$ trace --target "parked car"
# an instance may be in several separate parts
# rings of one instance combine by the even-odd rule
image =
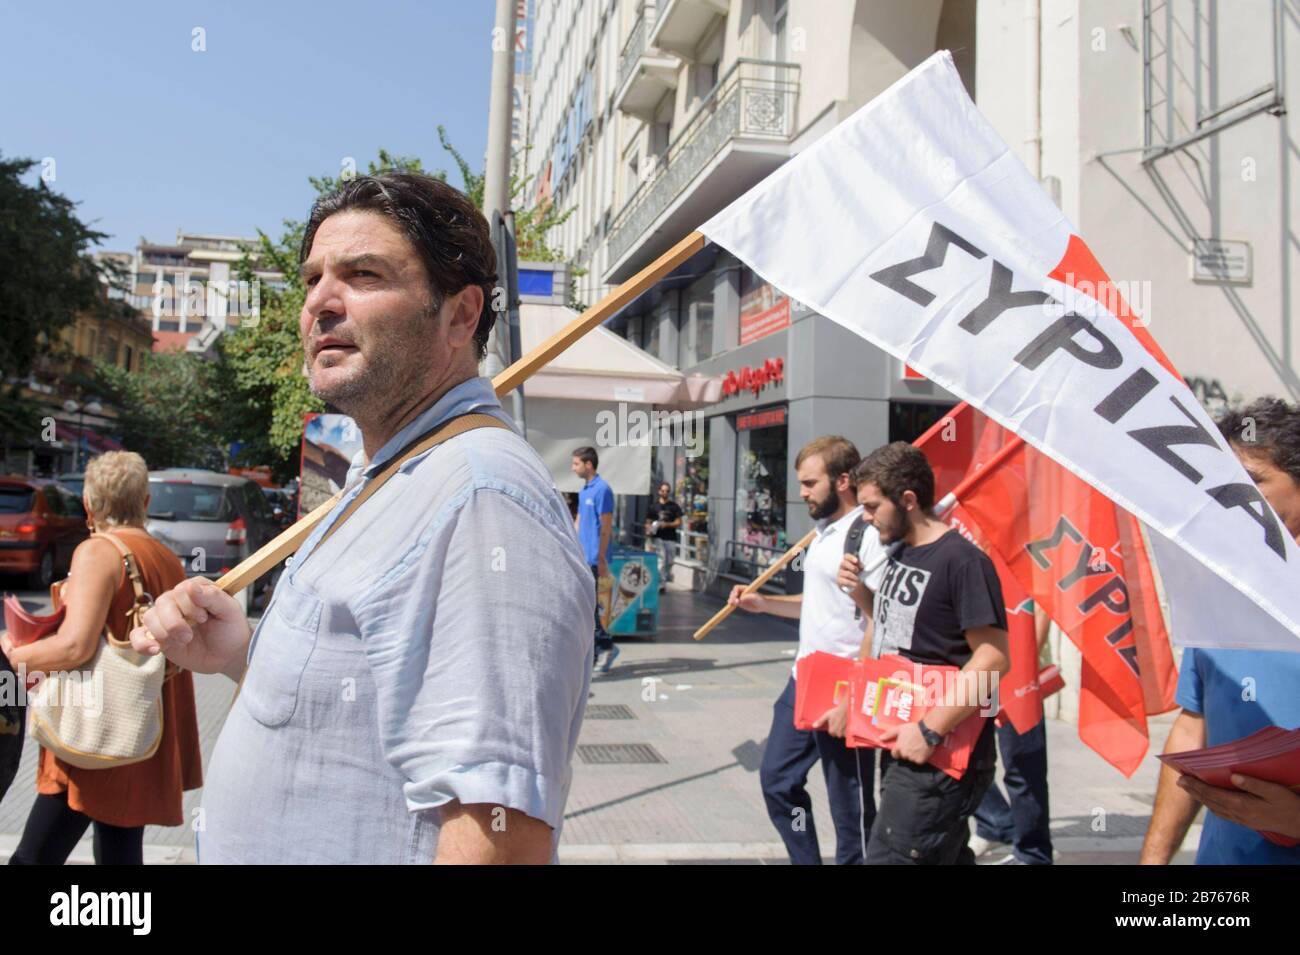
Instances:
[[[87,517],[79,495],[62,487],[55,481],[17,476],[0,476],[0,573],[19,573],[27,575],[27,584],[33,589],[46,590],[54,580],[67,573],[75,548],[88,537]]]
[[[273,511],[258,485],[246,478],[197,469],[168,469],[150,472],[150,499],[146,527],[150,534],[170,548],[182,560],[188,576],[203,576],[216,580],[279,533]],[[278,576],[278,569],[258,580],[249,591],[257,592],[274,583]]]
[[[70,472],[58,475],[57,482],[65,488],[69,490],[79,497],[83,495],[84,491],[84,481],[85,477],[84,472]]]
[[[262,492],[271,506],[276,522],[281,529],[287,528],[296,521],[296,503],[288,492],[281,488],[271,488],[263,487]]]

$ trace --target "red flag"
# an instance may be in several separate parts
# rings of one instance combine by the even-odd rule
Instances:
[[[1144,757],[1148,744],[1145,715],[1172,709],[1176,674],[1154,587],[1154,578],[1136,520],[1086,483],[1025,444],[1017,441],[983,478],[962,493],[956,516],[980,545],[1006,562],[998,568],[1005,585],[1009,576],[1018,584],[1006,590],[1008,606],[1024,592],[1043,608],[1079,648],[1083,656],[1079,720],[1080,739],[1129,776]],[[967,404],[961,406],[917,442],[935,466],[937,498],[952,491],[963,475],[975,474],[1015,438]],[[1025,614],[1012,654],[1013,669],[1003,686],[1021,687],[1037,678],[1032,614]],[[1008,713],[1018,731],[1031,716],[1018,707]]]
[[[1000,683],[1002,715],[1012,723],[1018,733],[1026,733],[1043,719],[1042,700],[1038,685],[1038,652],[1032,600],[998,553],[959,503],[944,516],[947,522],[988,554],[994,563],[1000,582],[1008,619],[1010,669]],[[915,443],[926,454],[936,476],[936,499],[940,499],[987,462],[1006,440],[1006,432],[964,404],[932,428]]]
[[[1026,733],[1042,721],[1044,714],[1039,683],[1038,648],[1033,601],[995,548],[991,548],[981,532],[961,506],[957,505],[943,517],[951,526],[986,552],[993,562],[1000,582],[1007,615],[1010,670],[999,683],[1001,711],[998,718],[1010,721],[1017,733]]]

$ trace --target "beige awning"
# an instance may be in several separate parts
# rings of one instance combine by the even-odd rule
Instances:
[[[648,443],[604,440],[601,423],[644,414],[654,407],[671,412],[689,412],[721,399],[721,379],[685,375],[603,327],[593,329],[526,382],[528,441],[538,451],[560,490],[577,491],[582,483],[570,472],[572,450],[585,445],[596,447],[600,458],[599,471],[617,495],[649,493],[652,448]],[[521,344],[525,354],[573,320],[577,313],[563,306],[523,303],[520,309]],[[697,431],[700,424],[692,414],[690,423]]]
[[[721,379],[697,375],[687,376],[603,327],[596,327],[526,382],[525,392],[529,397],[648,404],[663,408],[687,410],[713,403],[721,399]],[[522,350],[526,354],[577,317],[577,313],[564,306],[524,303],[519,307]]]

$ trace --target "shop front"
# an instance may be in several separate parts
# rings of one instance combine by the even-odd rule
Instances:
[[[687,515],[680,560],[716,593],[722,594],[735,582],[748,582],[812,527],[807,506],[801,499],[794,465],[801,447],[821,435],[836,434],[850,438],[864,453],[892,440],[913,441],[955,403],[951,396],[869,343],[772,287],[723,251],[712,248],[681,268],[682,277],[667,280],[635,310],[611,328],[684,373],[721,381],[721,399],[695,412],[697,440],[689,447],[657,448],[652,465],[652,488],[667,480]],[[802,587],[797,572],[777,576],[775,589],[796,592]]]

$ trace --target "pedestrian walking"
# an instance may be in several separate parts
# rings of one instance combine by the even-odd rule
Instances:
[[[293,558],[254,634],[232,597],[199,578],[163,594],[134,637],[136,644],[198,671],[223,673],[243,683],[211,756],[197,846],[200,863],[310,863],[547,862],[555,858],[590,677],[592,582],[567,509],[541,459],[514,429],[479,367],[494,317],[490,307],[496,265],[487,222],[468,197],[439,180],[419,174],[387,173],[348,180],[312,207],[299,256],[305,294],[300,327],[311,391],[355,419],[364,440],[342,498]]]
[[[683,512],[681,507],[672,497],[672,488],[668,482],[661,482],[658,487],[656,500],[647,509],[646,538],[648,548],[659,555],[660,589],[662,592],[671,579],[672,569],[679,543],[679,532],[682,525]]]
[[[1235,777],[1235,790],[1211,786],[1162,765],[1152,814],[1140,858],[1144,864],[1167,864],[1177,852],[1202,804],[1207,810],[1196,857],[1197,864],[1300,864],[1300,846],[1282,846],[1262,836],[1263,830],[1300,840],[1300,794],[1282,785],[1246,776]],[[1176,701],[1182,708],[1166,741],[1165,752],[1180,752],[1228,743],[1270,726],[1292,729],[1300,728],[1300,654],[1280,651],[1188,648],[1182,658]],[[1219,419],[1219,430],[1287,531],[1300,543],[1300,408],[1267,397]]]
[[[928,762],[936,747],[965,719],[979,718],[978,688],[982,674],[995,680],[1009,670],[1006,611],[996,569],[986,554],[934,515],[934,475],[923,451],[902,441],[873,450],[856,468],[857,497],[886,545],[900,543],[887,562],[874,596],[873,657],[895,653],[917,664],[960,667],[961,678],[948,697],[918,720],[884,732],[891,749],[882,754],[880,802],[868,845],[866,864],[934,864],[973,863],[968,822],[994,778],[994,724],[988,719],[961,778],[956,780]]]
[[[596,450],[589,446],[576,449],[572,454],[571,469],[584,483],[578,497],[578,511],[575,524],[593,578],[598,597],[603,583],[610,578],[608,559],[612,530],[612,516],[614,508],[614,494],[608,484],[598,473],[599,456]],[[605,628],[602,619],[602,609],[598,601],[595,612],[594,646],[592,661],[593,667],[600,663],[601,672],[608,672],[619,653],[619,649]],[[612,585],[606,589],[610,595],[607,600],[612,600]]]
[[[795,677],[793,673],[773,707],[773,716],[759,774],[768,814],[783,841],[793,864],[821,864],[821,853],[806,782],[812,767],[821,760],[836,837],[837,864],[863,864],[876,808],[874,798],[874,750],[847,747],[843,738],[847,709],[837,709],[823,717],[821,729],[804,730],[794,727]],[[803,447],[795,460],[801,495],[818,530],[803,559],[803,592],[797,595],[770,596],[759,593],[745,594],[743,585],[734,587],[728,601],[746,610],[799,620],[799,645],[796,660],[816,651],[857,659],[863,652],[868,617],[859,613],[853,599],[838,587],[837,578],[846,543],[862,513],[855,500],[852,473],[859,460],[857,448],[842,436],[821,436]],[[851,538],[862,542],[852,550],[864,563],[871,564],[881,550],[874,531]]]
[[[170,667],[161,690],[162,733],[155,753],[142,761],[93,769],[70,765],[42,746],[37,769],[37,796],[9,864],[63,864],[88,828],[92,826],[95,863],[142,865],[144,826],[178,826],[188,821],[183,814],[183,792],[203,786],[201,755],[192,673]],[[138,587],[147,594],[162,593],[185,580],[185,570],[178,557],[144,528],[149,497],[148,467],[140,455],[119,450],[91,459],[84,472],[83,501],[92,533],[74,552],[68,577],[58,596],[67,610],[56,634],[16,648],[5,635],[2,648],[14,666],[48,675],[81,670],[90,663],[108,633],[121,641],[128,639],[127,614],[136,603],[138,593],[131,577],[138,575]],[[115,689],[106,685],[98,691],[105,697]]]

